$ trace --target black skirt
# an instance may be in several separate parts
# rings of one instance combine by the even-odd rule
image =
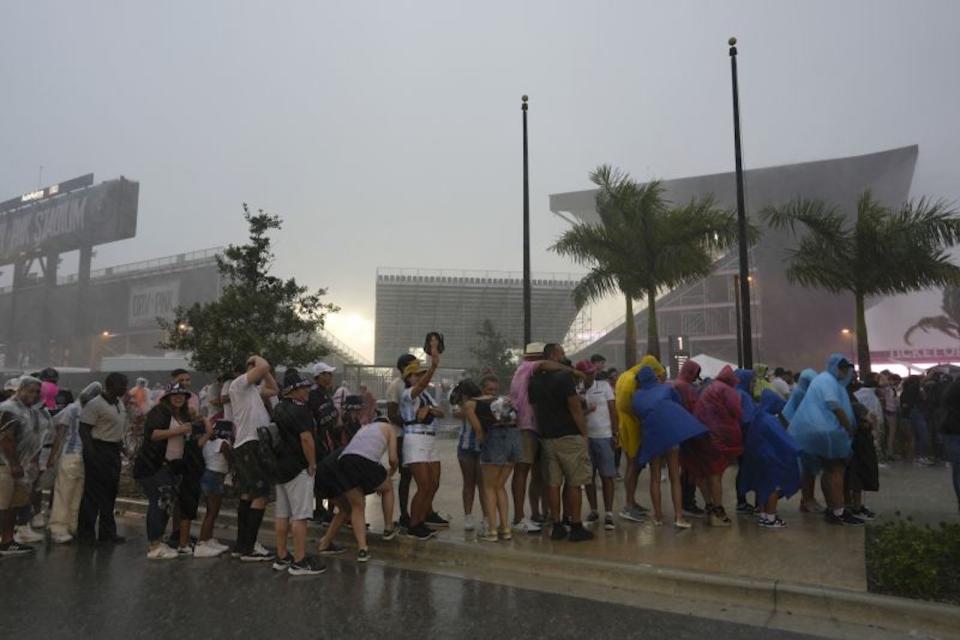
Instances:
[[[361,456],[349,454],[340,457],[340,451],[336,451],[325,457],[318,469],[316,481],[318,492],[322,498],[332,498],[340,496],[352,489],[359,488],[365,495],[374,493],[383,483],[387,477],[387,471],[382,465]]]

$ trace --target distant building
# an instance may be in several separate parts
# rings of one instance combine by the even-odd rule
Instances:
[[[796,245],[791,234],[763,228],[760,242],[751,249],[751,315],[754,338],[754,361],[796,369],[808,366],[821,367],[829,352],[852,353],[850,337],[840,331],[854,326],[853,296],[831,294],[822,290],[795,286],[786,281],[785,270],[790,248]],[[883,204],[896,207],[908,200],[919,148],[915,145],[866,155],[747,170],[745,180],[748,215],[760,226],[757,214],[764,206],[783,204],[796,197],[820,198],[852,216],[858,196],[867,188]],[[667,357],[669,337],[683,337],[687,354],[706,353],[728,361],[737,362],[734,276],[739,270],[736,250],[717,261],[714,273],[707,278],[664,294],[657,301],[657,317],[662,356]],[[736,207],[735,177],[733,172],[663,181],[668,199],[680,203],[712,193],[721,207]],[[572,223],[600,221],[594,206],[595,190],[551,194],[550,210]],[[580,351],[580,355],[601,353],[619,367],[624,361],[624,326],[623,321]],[[639,351],[643,354],[646,344],[646,309],[636,312]],[[867,306],[873,306],[881,300],[871,300]]]
[[[522,274],[508,272],[379,268],[377,272],[375,359],[377,365],[393,366],[398,356],[422,348],[426,334],[433,330],[444,334],[446,350],[443,357],[443,366],[455,368],[469,368],[478,365],[470,349],[478,343],[477,333],[487,318],[515,349],[523,348]],[[575,275],[535,274],[532,279],[532,333],[534,341],[562,343],[578,313],[572,299],[572,291],[578,280]]]

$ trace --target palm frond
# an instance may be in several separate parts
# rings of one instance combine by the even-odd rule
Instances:
[[[579,311],[589,302],[597,302],[609,295],[617,293],[620,289],[615,274],[603,268],[594,268],[575,285],[573,292],[574,303]]]
[[[911,337],[918,329],[927,334],[930,330],[937,330],[955,339],[960,339],[960,326],[957,322],[946,316],[923,317],[905,332],[903,337],[904,341],[907,345],[911,344]]]
[[[829,206],[821,200],[797,198],[784,205],[778,206],[768,205],[760,211],[760,218],[774,229],[781,230],[787,228],[796,235],[799,227],[804,227],[811,233],[828,237],[840,238],[847,235],[844,230],[844,218],[833,206]]]

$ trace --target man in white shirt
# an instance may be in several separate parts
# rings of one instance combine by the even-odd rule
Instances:
[[[792,380],[792,375],[787,371],[781,367],[777,367],[774,372],[774,376],[771,381],[771,385],[774,389],[783,399],[787,399],[791,392],[791,387],[790,380]]]
[[[604,524],[606,530],[614,529],[613,503],[617,468],[615,462],[615,453],[619,431],[613,388],[604,380],[595,380],[597,371],[591,361],[584,360],[576,363],[576,369],[584,374],[583,389],[583,398],[586,404],[585,414],[587,424],[588,446],[592,466],[593,482],[587,486],[587,496],[591,509],[587,522],[595,522],[599,520],[596,490],[596,476],[600,475],[605,509]]]
[[[235,477],[240,497],[237,512],[238,528],[235,552],[243,562],[272,561],[275,556],[256,541],[271,489],[269,479],[260,459],[257,429],[270,424],[270,417],[264,401],[278,394],[277,384],[270,373],[270,364],[258,355],[253,355],[246,362],[246,371],[229,383],[229,397],[235,431]]]

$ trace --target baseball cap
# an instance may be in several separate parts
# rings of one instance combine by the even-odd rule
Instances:
[[[192,395],[191,391],[186,387],[178,383],[174,382],[166,386],[162,395],[161,394],[161,399],[165,398],[172,395],[184,395],[188,397]]]
[[[412,362],[405,367],[402,376],[405,379],[411,375],[427,371],[422,362],[418,360]]]
[[[524,355],[541,355],[543,352],[545,347],[545,343],[541,342],[533,342],[528,344],[527,344],[524,351]]]
[[[19,385],[20,377],[14,377],[7,380],[4,384],[3,390],[7,391],[18,391]]]
[[[303,376],[295,369],[287,369],[284,374],[282,391],[284,395],[286,395],[299,388],[309,387],[312,386],[312,382]]]
[[[345,398],[342,406],[343,410],[362,409],[363,405],[363,401],[360,395],[349,395],[345,397]]]
[[[317,362],[311,369],[313,377],[326,373],[332,373],[336,371],[336,368],[324,362]]]

